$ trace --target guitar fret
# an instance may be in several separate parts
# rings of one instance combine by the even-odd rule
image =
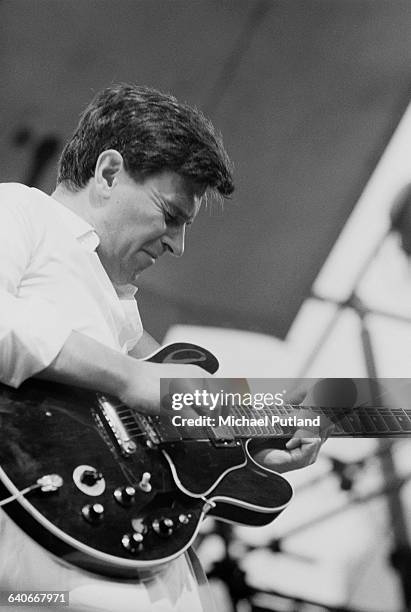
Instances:
[[[346,419],[347,418],[354,432],[358,432],[362,431],[363,428],[362,428],[360,419],[359,419],[358,415],[352,414],[354,415],[347,415]]]
[[[391,415],[385,415],[382,417],[385,422],[387,425],[387,430],[390,431],[401,431],[401,428],[398,422],[398,418]]]
[[[411,430],[411,418],[406,414],[404,410],[400,409],[399,408],[398,420],[401,426],[402,430],[407,432]]]
[[[358,413],[361,425],[362,425],[362,429],[366,431],[371,431],[369,432],[374,433],[377,431],[374,425],[372,420],[367,413],[366,409],[359,408]]]
[[[381,415],[377,413],[378,414],[372,414],[371,417],[373,423],[376,428],[377,432],[382,433],[386,432],[387,431],[387,427],[385,422]]]
[[[240,438],[257,437],[266,437],[282,435],[284,433],[279,425],[263,425],[259,424],[251,425],[240,425],[234,424],[231,428],[235,436]],[[260,419],[266,417],[270,419],[272,415],[272,411],[265,407],[263,409],[255,410],[255,414],[250,412],[250,407],[240,405],[236,405],[231,408],[231,412],[234,417],[244,417],[248,420],[252,416],[253,418]]]

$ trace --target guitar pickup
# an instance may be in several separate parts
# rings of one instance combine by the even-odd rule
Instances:
[[[209,434],[209,438],[215,447],[235,447],[237,444],[235,437],[234,437],[230,428],[226,426],[211,426],[206,428]]]
[[[146,416],[138,413],[137,419],[141,428],[146,434],[153,445],[157,445],[164,443],[176,442],[182,440],[183,438],[179,431],[171,423],[171,421],[163,416]]]

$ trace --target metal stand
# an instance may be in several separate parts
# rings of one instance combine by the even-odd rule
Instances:
[[[392,525],[394,545],[391,554],[391,563],[397,572],[401,583],[404,605],[404,610],[411,611],[411,548],[408,538],[407,526],[401,501],[399,488],[395,488],[387,494],[388,510]],[[369,312],[358,299],[352,307],[359,316],[361,324],[361,339],[368,377],[378,381],[377,370],[370,331],[366,319]],[[392,452],[392,442],[379,438],[378,443],[382,451],[387,447],[388,452],[382,453],[380,462],[384,479],[387,484],[397,477],[395,464]],[[374,385],[370,385],[370,391],[374,406],[378,405],[377,390]]]
[[[406,522],[402,506],[399,487],[390,488],[389,484],[397,479],[396,468],[392,452],[392,441],[384,439],[378,439],[380,454],[381,469],[387,486],[387,504],[392,526],[394,543],[390,559],[392,565],[397,572],[401,585],[404,604],[404,611],[411,612],[411,547],[409,542]],[[358,286],[375,256],[381,247],[379,243],[371,256],[361,270],[357,277],[356,284],[349,298],[342,302],[326,299],[325,301],[332,303],[337,306],[336,314],[324,332],[319,342],[310,356],[306,363],[306,369],[318,354],[334,327],[342,310],[348,308],[358,316],[361,328],[361,342],[368,378],[375,381],[379,379],[371,336],[366,317],[370,314],[377,314],[411,324],[411,318],[393,315],[382,311],[372,311],[365,306],[356,293]],[[370,385],[370,393],[374,405],[381,403],[378,399],[378,390],[374,385]],[[325,300],[320,296],[312,295],[315,299]]]
[[[281,541],[290,535],[302,531],[316,523],[327,519],[339,512],[343,512],[356,503],[365,503],[378,496],[385,495],[393,532],[393,546],[389,561],[397,572],[401,586],[405,612],[411,612],[411,547],[409,543],[406,522],[400,496],[403,485],[411,479],[411,474],[402,477],[397,474],[392,451],[392,440],[379,438],[377,451],[372,455],[379,458],[385,484],[381,489],[363,497],[354,497],[338,511],[334,510],[297,527],[280,539],[271,541],[268,546],[274,552],[281,551]],[[367,322],[367,317],[370,313],[394,319],[411,325],[411,318],[393,314],[380,310],[368,310],[356,293],[362,280],[385,240],[384,235],[360,270],[356,278],[353,291],[347,300],[341,302],[315,295],[315,299],[334,304],[337,308],[333,317],[321,335],[316,345],[306,361],[299,378],[303,378],[310,366],[315,360],[335,326],[342,310],[349,308],[358,316],[361,328],[361,342],[368,378],[374,381],[378,379],[377,369],[370,331]],[[232,539],[231,527],[225,524],[220,524],[217,531],[223,539],[225,546],[225,555],[221,562],[214,565],[211,576],[221,579],[228,587],[234,606],[243,599],[250,601],[257,591],[248,585],[236,559],[231,556],[229,550]],[[374,405],[381,405],[376,386],[370,385],[371,398]],[[300,610],[299,601],[295,600],[295,611]],[[346,608],[339,608],[339,612],[353,612]],[[337,612],[337,608],[326,608],[322,607]],[[308,602],[317,606],[317,602]],[[253,608],[256,612],[261,608]]]

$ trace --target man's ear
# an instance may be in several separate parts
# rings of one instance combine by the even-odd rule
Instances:
[[[96,185],[101,195],[108,197],[110,195],[112,187],[116,185],[118,179],[118,175],[124,166],[123,156],[115,149],[110,149],[101,153],[97,159],[94,176]]]

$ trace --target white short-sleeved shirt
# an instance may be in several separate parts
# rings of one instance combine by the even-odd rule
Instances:
[[[136,288],[129,286],[114,288],[95,252],[100,240],[92,226],[51,197],[36,189],[13,183],[0,185],[0,381],[16,387],[27,378],[47,367],[59,352],[72,330],[83,333],[119,351],[128,352],[142,336],[142,326],[134,295]],[[0,589],[70,590],[71,612],[95,611],[148,612],[198,612],[202,610],[197,585],[185,556],[142,577],[139,582],[115,582],[66,565],[45,551],[16,527],[4,512],[0,512]]]
[[[92,226],[60,203],[36,189],[16,184],[2,184],[0,191],[0,381],[16,386],[26,378],[45,368],[54,359],[72,330],[83,333],[113,348],[127,352],[134,346],[142,334],[141,322],[134,296],[135,288],[131,286],[121,287],[115,290],[95,251],[100,241]]]

